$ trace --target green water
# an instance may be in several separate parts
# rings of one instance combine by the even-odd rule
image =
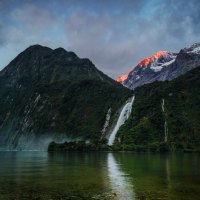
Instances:
[[[163,199],[182,200],[196,200],[200,199],[200,154],[171,154],[167,155],[157,154],[116,153],[59,153],[37,152],[0,152],[0,199],[4,200],[43,199],[47,200],[60,199],[78,200],[83,199],[87,200],[94,199],[107,200],[111,199],[122,200],[140,199],[142,200],[146,199],[159,200]]]

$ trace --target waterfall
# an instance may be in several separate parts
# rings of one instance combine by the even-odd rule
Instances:
[[[115,140],[115,137],[119,129],[129,117],[131,113],[132,109],[133,101],[134,103],[135,96],[134,96],[123,106],[125,107],[123,107],[118,119],[116,124],[111,134],[110,135],[108,142],[108,145],[111,146],[112,146]]]
[[[164,107],[165,103],[164,99],[162,99],[162,110],[164,114],[165,110]]]
[[[163,113],[165,118],[164,129],[164,142],[167,142],[168,138],[168,126],[165,115],[165,101],[166,100],[162,99],[162,105],[161,105]]]
[[[164,125],[165,131],[165,136],[164,141],[167,142],[168,136],[168,126],[166,120]]]
[[[107,114],[106,113],[106,118],[102,131],[101,130],[102,136],[103,136],[106,132],[109,125],[111,114],[111,108],[109,108]]]

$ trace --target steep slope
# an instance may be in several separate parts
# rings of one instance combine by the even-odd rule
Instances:
[[[62,142],[67,140],[82,139],[93,140],[102,138],[102,130],[108,109],[111,109],[111,125],[117,111],[130,95],[130,91],[126,89],[104,74],[97,69],[89,59],[80,59],[77,55],[72,52],[68,52],[61,48],[53,50],[49,48],[35,45],[28,48],[20,54],[6,67],[0,73],[0,149],[45,149],[51,141]]]
[[[200,65],[200,44],[196,43],[191,46],[183,49],[177,54],[165,51],[162,51],[158,52],[150,57],[143,60],[130,72],[126,75],[123,75],[116,80],[121,83],[125,86],[130,89],[135,89],[135,88],[145,84],[151,83],[155,81],[160,81],[171,80],[175,78]]]
[[[200,72],[200,67],[199,67],[171,81],[159,82],[155,82],[135,89],[135,101],[133,107],[133,111],[131,116],[121,128],[118,133],[118,141],[121,141],[122,147],[126,149],[149,148],[153,150],[161,150],[167,146],[171,149],[185,149],[200,150],[200,98],[200,78],[199,80]]]

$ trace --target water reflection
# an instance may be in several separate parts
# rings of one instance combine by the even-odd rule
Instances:
[[[108,174],[111,188],[113,192],[113,195],[119,200],[133,200],[135,199],[135,195],[133,190],[133,186],[130,181],[128,176],[121,170],[119,165],[116,161],[112,153],[109,153],[108,156],[107,164],[108,168]]]
[[[15,200],[28,199],[32,200],[35,199],[45,200],[50,199],[59,200],[63,199],[102,200],[132,200],[136,199],[167,200],[197,200],[200,196],[200,154],[184,154],[180,153],[172,154],[154,154],[120,153],[90,152],[91,153],[59,152],[50,153],[44,152],[0,152],[0,200],[9,199]]]

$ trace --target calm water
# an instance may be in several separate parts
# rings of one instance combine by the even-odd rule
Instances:
[[[106,200],[113,199],[119,200],[146,199],[159,200],[163,199],[178,200],[196,200],[200,199],[200,154],[171,154],[167,155],[153,154],[119,153],[58,153],[36,152],[0,152],[0,199],[4,200],[11,199],[15,200],[32,199],[67,199],[71,200],[87,199],[85,200],[96,199]]]

